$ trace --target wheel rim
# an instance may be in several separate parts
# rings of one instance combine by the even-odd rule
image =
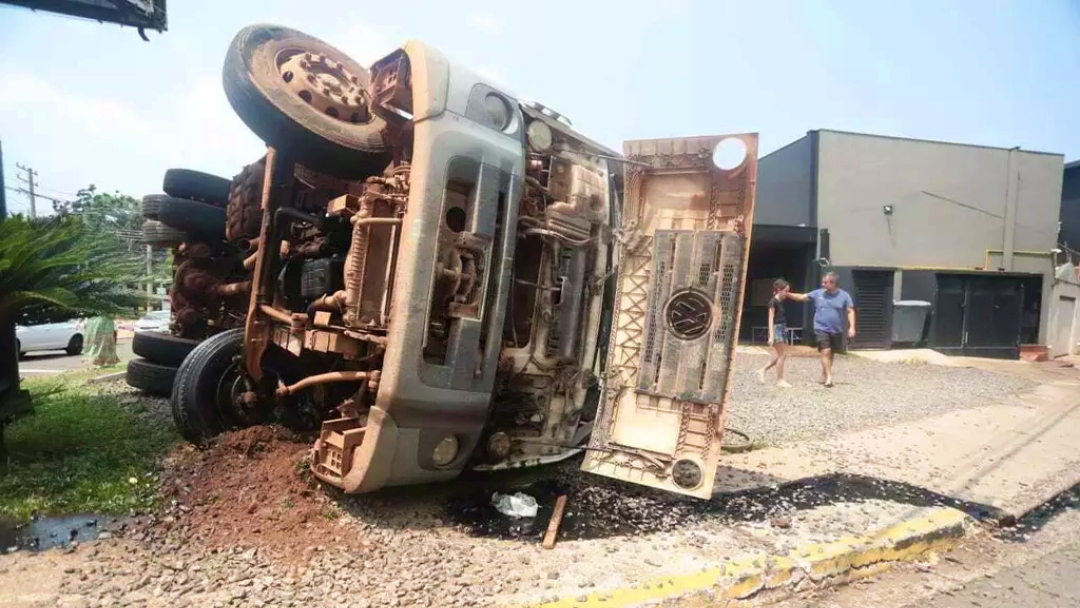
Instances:
[[[246,379],[240,372],[239,367],[233,362],[222,374],[217,385],[215,404],[223,421],[230,426],[251,424],[241,404],[241,395],[248,390]]]
[[[367,122],[371,117],[368,107],[368,97],[359,77],[351,72],[344,63],[338,62],[322,54],[293,49],[280,52],[276,61],[279,73],[288,90],[320,113],[346,124],[357,124]]]

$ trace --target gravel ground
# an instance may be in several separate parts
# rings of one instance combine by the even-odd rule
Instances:
[[[829,389],[817,383],[821,374],[818,359],[808,357],[788,357],[785,375],[793,387],[785,389],[774,386],[775,376],[771,371],[767,384],[759,384],[755,372],[767,363],[768,355],[738,352],[736,362],[736,370],[727,425],[747,433],[757,441],[770,444],[829,437],[851,431],[905,422],[931,416],[951,410],[980,406],[1035,387],[1033,382],[1012,376],[969,368],[947,367],[925,364],[881,363],[854,356],[838,356],[834,364],[835,386]]]
[[[632,490],[619,512],[636,514],[642,530],[560,542],[553,551],[544,551],[533,537],[515,538],[476,536],[476,530],[448,520],[444,511],[429,508],[436,500],[419,497],[370,499],[357,511],[351,501],[340,505],[347,515],[339,519],[334,534],[308,539],[313,544],[286,559],[267,548],[252,546],[254,539],[238,537],[230,546],[208,547],[187,539],[174,528],[167,534],[117,533],[113,538],[35,555],[22,553],[0,557],[0,589],[17,590],[13,597],[0,592],[0,604],[20,608],[24,606],[200,606],[505,606],[581,597],[675,573],[693,573],[728,559],[749,554],[773,554],[814,542],[826,542],[888,525],[913,514],[920,506],[863,496],[853,487],[847,502],[830,487],[826,493],[809,486],[788,494],[733,499],[722,509]],[[574,492],[568,510],[598,516],[605,506],[624,501],[616,485],[601,484],[588,493]],[[410,527],[402,528],[392,512],[409,514]],[[345,539],[362,541],[357,549],[345,549]],[[19,581],[34,575],[36,589]],[[799,509],[807,500],[823,504]],[[183,518],[178,509],[166,517]],[[48,569],[39,565],[44,561],[54,562]]]
[[[166,466],[182,473],[182,483],[161,512],[106,526],[108,539],[36,554],[20,553],[0,556],[0,605],[17,607],[181,606],[493,606],[550,601],[557,597],[580,597],[674,573],[691,573],[741,555],[785,552],[808,543],[828,542],[894,524],[938,503],[937,497],[888,482],[835,478],[695,501],[580,473],[575,461],[533,472],[468,479],[458,483],[345,498],[302,478],[301,449],[259,449],[193,458],[191,450],[181,450]],[[850,357],[837,362],[837,386],[829,390],[814,384],[817,361],[798,357],[788,361],[792,390],[758,385],[752,373],[765,357],[740,353],[729,424],[769,443],[829,435],[931,415],[1025,389],[1031,383],[975,370],[873,362]],[[202,461],[253,472],[249,488],[238,474],[221,491],[220,502],[247,500],[239,516],[226,508],[216,521],[213,516],[219,497],[200,490]],[[535,520],[511,520],[490,507],[491,492],[516,490],[536,496],[542,509]],[[101,386],[139,414],[171,425],[167,400],[140,398],[122,383]],[[556,496],[569,496],[566,518],[557,548],[547,552],[538,545]],[[285,502],[261,493],[280,491],[260,477],[274,471],[293,471],[296,477]],[[319,515],[308,520],[292,518],[286,539],[274,532],[284,509]]]

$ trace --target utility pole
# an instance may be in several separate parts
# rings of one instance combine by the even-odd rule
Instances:
[[[26,172],[27,177],[24,178],[22,175],[17,175],[17,179],[26,183],[30,202],[30,214],[31,218],[36,218],[36,198],[35,189],[38,185],[36,182],[37,171],[23,165],[16,163],[17,168]]]

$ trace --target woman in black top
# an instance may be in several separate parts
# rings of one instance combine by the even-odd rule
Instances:
[[[761,383],[765,383],[765,375],[768,370],[775,367],[777,371],[777,386],[786,388],[791,386],[784,378],[784,367],[786,356],[786,303],[787,295],[790,291],[790,284],[785,279],[777,279],[773,285],[774,296],[768,302],[769,335],[768,343],[773,349],[773,354],[768,364],[757,372],[758,379]]]

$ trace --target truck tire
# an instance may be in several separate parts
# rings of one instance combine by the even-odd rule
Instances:
[[[159,221],[155,220],[147,220],[142,227],[143,239],[145,243],[155,247],[170,248],[174,247],[184,242],[188,239],[188,235],[183,231],[165,225]]]
[[[186,169],[175,168],[167,170],[164,176],[162,188],[165,193],[173,197],[193,200],[223,208],[227,204],[230,184],[228,179],[198,171]]]
[[[228,415],[233,405],[223,401],[229,399],[228,391],[222,388],[232,384],[227,376],[239,374],[236,361],[243,348],[244,329],[238,328],[220,333],[198,344],[185,359],[178,369],[171,397],[171,409],[177,429],[185,439],[197,445],[203,445],[211,438],[235,426],[239,426],[235,416]]]
[[[252,239],[260,236],[262,216],[261,204],[265,164],[265,158],[260,161],[247,166],[234,179],[230,188],[226,224],[226,237],[231,242],[235,242],[245,239]]]
[[[180,365],[193,348],[198,344],[199,340],[188,339],[160,332],[136,332],[133,338],[132,347],[134,354],[154,363],[176,367]]]
[[[222,241],[225,237],[225,210],[219,207],[190,200],[170,197],[159,202],[158,219],[162,224],[183,231],[189,235],[201,240]]]
[[[370,76],[365,68],[336,48],[304,33],[280,26],[260,24],[246,27],[235,36],[228,50],[223,68],[224,89],[231,106],[250,129],[271,147],[288,152],[297,162],[317,171],[343,178],[361,178],[382,173],[392,158],[383,137],[386,122],[370,111]],[[308,77],[339,85],[332,98],[315,87],[303,88],[300,84],[311,81]],[[301,68],[291,61],[302,53],[307,53],[311,60]]]
[[[133,359],[128,364],[125,377],[128,385],[155,396],[169,396],[173,388],[174,381],[177,371],[176,367],[158,364],[142,359]]]
[[[160,209],[161,201],[168,198],[168,195],[154,194],[143,196],[141,207],[143,218],[156,220]]]

